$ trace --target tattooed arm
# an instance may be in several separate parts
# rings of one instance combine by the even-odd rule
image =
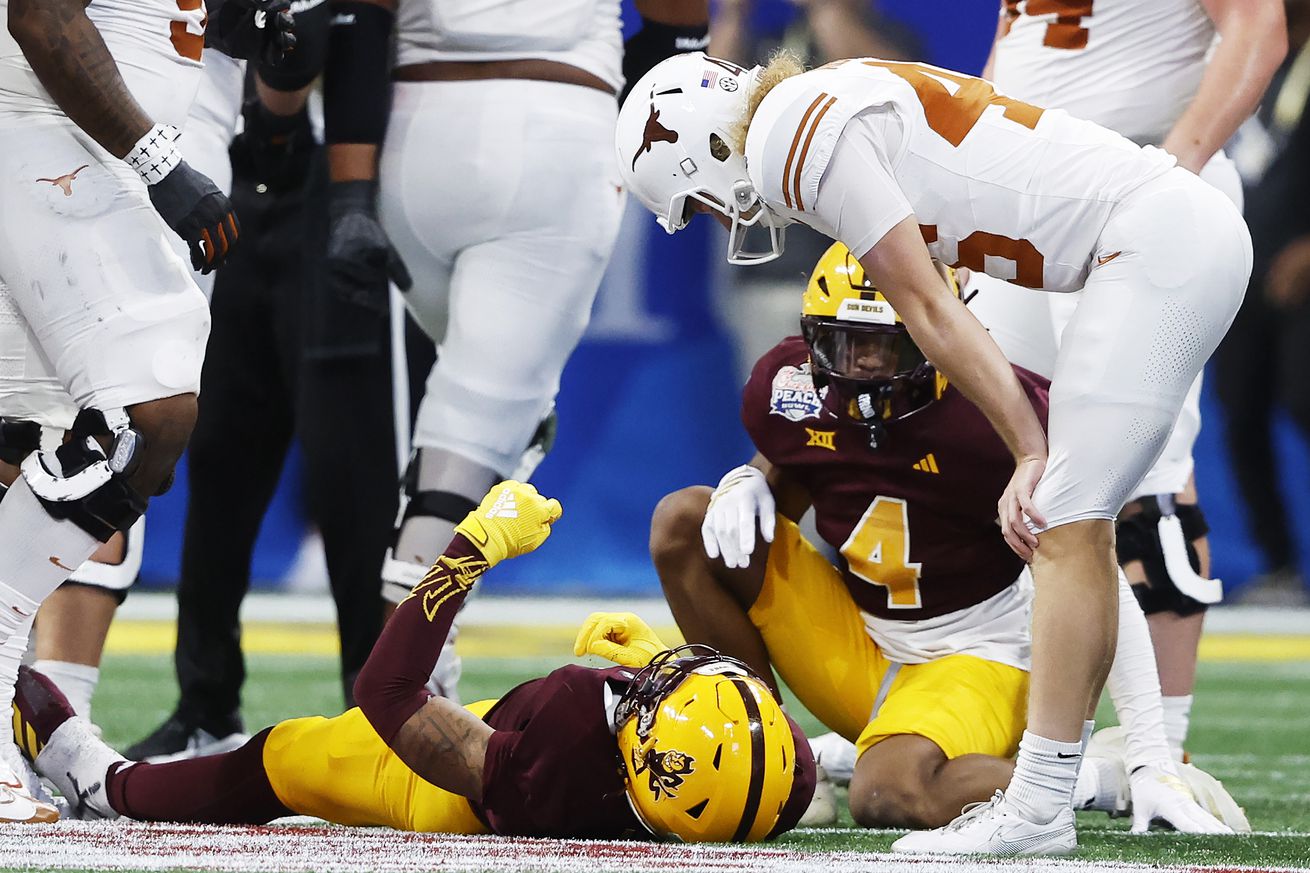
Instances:
[[[54,100],[73,122],[115,157],[124,158],[154,124],[128,90],[102,37],[86,14],[82,0],[8,0],[8,27],[38,78]]]
[[[476,580],[489,568],[480,551],[463,536],[458,534],[427,575],[391,617],[355,684],[356,701],[378,734],[414,772],[431,783],[474,800],[481,798],[483,763],[492,729],[471,713],[445,698],[429,697],[425,687],[459,609]]]
[[[497,562],[533,551],[544,542],[562,511],[558,501],[542,497],[533,486],[508,480],[492,487],[479,506],[458,525],[452,542],[393,614],[354,684],[357,703],[376,732],[413,771],[431,783],[474,800],[481,800],[483,771],[493,729],[467,711],[443,698],[430,698],[425,687],[458,612],[477,579]]]
[[[469,711],[445,698],[433,697],[403,725],[389,744],[398,756],[415,773],[432,784],[477,802],[481,800],[484,767],[489,741],[495,730]]]

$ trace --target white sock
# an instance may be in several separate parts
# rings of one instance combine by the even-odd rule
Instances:
[[[1005,793],[1006,800],[1022,817],[1037,823],[1049,823],[1062,809],[1070,807],[1082,757],[1081,742],[1062,742],[1044,738],[1025,730],[1021,742],[1012,779]]]
[[[1125,761],[1129,772],[1141,766],[1169,758],[1169,746],[1166,737],[1166,714],[1162,707],[1157,664],[1146,618],[1121,571],[1119,586],[1119,629],[1114,661],[1106,685],[1120,722],[1125,730]]]
[[[36,670],[50,678],[65,696],[76,714],[90,721],[92,699],[98,683],[100,672],[98,667],[63,661],[39,659],[33,665]]]
[[[1162,697],[1164,729],[1173,761],[1182,762],[1184,746],[1189,731],[1190,715],[1194,697],[1188,695]]]
[[[0,582],[0,711],[7,715],[11,712],[17,672],[27,648],[27,641],[38,604]],[[12,717],[0,718],[0,746],[7,746],[13,743],[13,732]]]
[[[1095,729],[1095,719],[1086,719],[1083,726],[1080,743],[1081,749],[1081,753],[1085,754],[1091,737]]]

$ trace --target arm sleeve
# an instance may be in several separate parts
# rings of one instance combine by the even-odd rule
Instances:
[[[489,567],[479,551],[463,535],[456,534],[450,545],[407,599],[403,601],[389,620],[356,681],[354,691],[357,703],[376,732],[389,746],[400,727],[427,702],[430,696],[425,687],[458,612],[474,583]]]
[[[873,126],[861,115],[850,120],[838,140],[819,184],[818,195],[812,213],[859,258],[875,246],[891,228],[914,212],[895,179],[884,148],[878,143]]]

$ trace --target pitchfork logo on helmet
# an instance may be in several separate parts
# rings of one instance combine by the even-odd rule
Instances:
[[[733,145],[733,129],[743,118],[758,68],[748,69],[698,52],[680,53],[658,64],[637,82],[619,112],[616,130],[616,152],[625,187],[656,215],[658,221],[670,234],[687,226],[696,204],[727,217],[729,229],[728,260],[734,263],[759,263],[777,258],[783,247],[783,229],[788,222],[769,209],[748,178],[744,157]],[[768,233],[768,248],[758,251],[747,251],[747,229],[758,226]]]
[[[668,798],[674,798],[684,781],[684,777],[694,772],[694,759],[679,750],[658,751],[653,746],[642,755],[637,749],[633,750],[633,775],[639,776],[645,773],[649,776],[648,788],[656,800],[661,799],[661,793]]]

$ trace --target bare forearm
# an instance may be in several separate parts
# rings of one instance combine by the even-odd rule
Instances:
[[[10,0],[8,27],[38,78],[57,104],[75,124],[116,157],[123,158],[154,124],[130,93],[101,35],[86,15],[81,0]]]
[[[1030,401],[1020,385],[1013,369],[991,337],[973,315],[952,296],[931,304],[926,319],[926,329],[911,328],[911,333],[928,359],[932,361],[951,383],[983,411],[1017,460],[1029,457],[1044,457],[1046,453],[1045,434]]]
[[[481,800],[483,769],[492,728],[470,712],[445,698],[432,698],[404,723],[391,742],[391,748],[410,769],[429,783],[475,801]]]
[[[636,0],[635,7],[642,17],[660,23],[679,26],[705,25],[709,19],[708,0]]]
[[[822,59],[826,61],[851,57],[876,57],[886,59],[900,59],[903,55],[894,45],[884,39],[870,27],[863,13],[863,6],[850,0],[810,0],[807,17]]]
[[[370,144],[350,143],[329,145],[327,150],[330,180],[336,182],[374,180],[377,176],[378,146]]]
[[[886,295],[926,357],[967,397],[982,410],[1017,459],[1046,457],[1045,433],[1012,368],[986,330],[949,289],[931,260],[913,215],[896,224],[860,261],[875,285]]]
[[[1256,109],[1287,50],[1286,26],[1281,3],[1263,2],[1228,13],[1218,24],[1222,38],[1207,66],[1196,96],[1166,137],[1163,147],[1178,158],[1180,166],[1197,173]]]

